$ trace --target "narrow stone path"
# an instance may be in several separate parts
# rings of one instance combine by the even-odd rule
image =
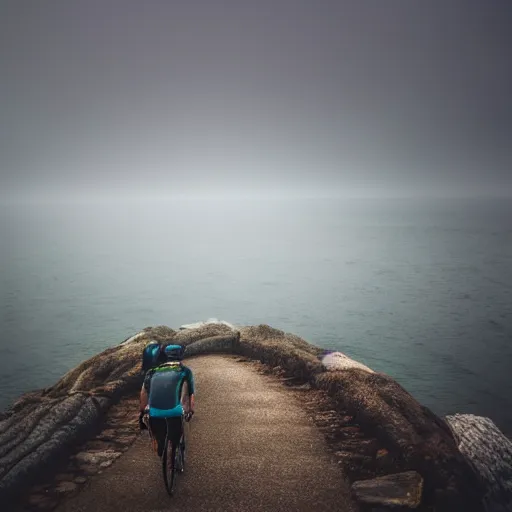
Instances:
[[[159,458],[150,451],[148,438],[142,436],[106,471],[87,482],[79,493],[63,502],[56,510],[60,512],[124,511],[238,511],[324,511],[355,512],[358,508],[351,502],[349,486],[339,465],[326,445],[324,437],[309,419],[306,411],[275,378],[257,372],[249,365],[239,363],[236,356],[210,355],[191,359],[186,362],[194,371],[197,390],[196,414],[191,424],[187,426],[188,442],[187,470],[178,482],[177,495],[170,499],[163,485]]]

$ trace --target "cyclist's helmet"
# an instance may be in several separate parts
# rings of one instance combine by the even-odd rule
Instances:
[[[180,361],[184,358],[185,348],[180,345],[167,345],[164,350],[164,352],[166,356],[168,361]]]

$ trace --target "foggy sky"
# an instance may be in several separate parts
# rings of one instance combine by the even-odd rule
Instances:
[[[163,193],[196,189],[205,191],[251,189],[340,191],[380,189],[386,191],[455,190],[512,191],[512,4],[505,1],[458,0],[422,1],[263,0],[111,1],[0,1],[0,158],[1,188],[4,194],[55,193],[73,191],[127,193],[134,190]]]

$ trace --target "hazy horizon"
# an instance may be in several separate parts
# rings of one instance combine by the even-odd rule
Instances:
[[[398,0],[382,3],[351,1],[314,3],[303,0],[261,0],[257,2],[194,0],[187,2],[92,1],[73,3],[57,0],[43,4],[5,0],[0,7],[0,64],[3,72],[0,87],[0,171],[2,195],[21,200],[31,197],[51,199],[64,195],[110,196],[223,193],[255,190],[258,194],[393,196],[506,195],[512,193],[512,5],[507,3],[454,1],[421,3]]]
[[[385,199],[418,199],[423,200],[454,199],[498,199],[512,197],[512,190],[507,188],[495,189],[487,189],[483,187],[470,189],[466,188],[448,187],[441,189],[429,187],[422,187],[416,190],[408,189],[387,189],[366,187],[364,188],[319,190],[272,188],[265,190],[255,188],[249,189],[180,190],[172,192],[147,191],[143,189],[127,190],[106,189],[92,190],[54,190],[50,192],[37,191],[18,193],[11,191],[7,193],[0,193],[0,203],[67,203],[124,202],[131,201],[144,202],[181,201],[185,200],[194,201],[277,200],[324,199],[332,200]]]

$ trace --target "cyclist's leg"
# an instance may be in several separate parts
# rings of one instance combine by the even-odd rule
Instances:
[[[175,457],[179,457],[176,459],[176,468],[179,472],[183,471],[183,464],[178,461],[182,459],[182,453],[180,445],[181,441],[182,432],[181,423],[181,416],[175,416],[166,418],[167,431],[170,444],[173,448],[173,452]]]
[[[181,416],[177,416],[179,417],[174,417],[168,418],[168,424],[170,431],[169,430],[170,439],[172,443],[178,445],[180,441],[181,437],[183,431],[181,421]]]
[[[152,435],[156,441],[157,447],[157,451],[158,457],[162,455],[164,449],[165,441],[167,430],[165,419],[159,418],[150,417],[149,421]]]

